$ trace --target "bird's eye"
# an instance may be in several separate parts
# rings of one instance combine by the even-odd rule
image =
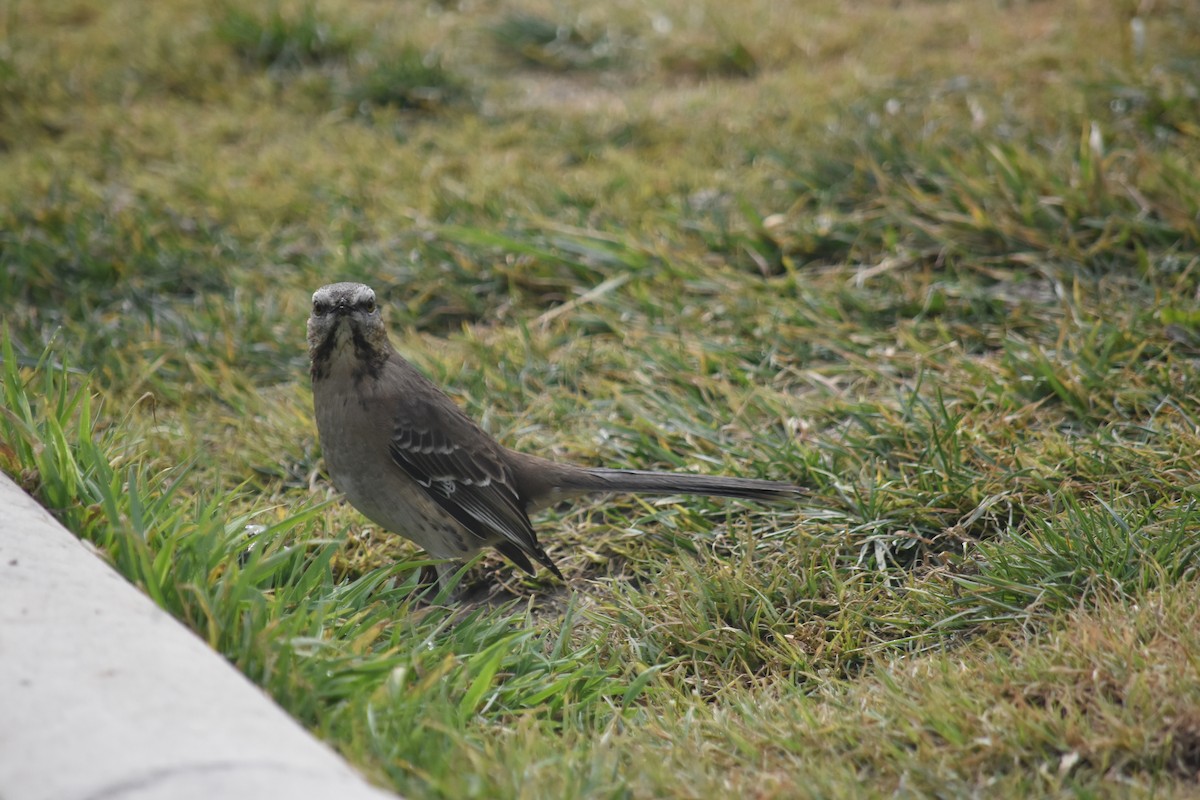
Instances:
[[[327,301],[323,299],[318,299],[314,298],[312,305],[312,310],[314,314],[320,316],[325,314],[330,310],[331,304]]]
[[[374,298],[370,298],[364,303],[364,307],[367,313],[374,313],[376,309],[376,301]]]

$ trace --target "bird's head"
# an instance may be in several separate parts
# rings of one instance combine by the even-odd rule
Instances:
[[[342,282],[323,286],[313,293],[311,311],[307,326],[307,339],[314,378],[327,372],[333,362],[352,359],[346,365],[358,370],[387,356],[390,346],[374,291],[362,283]]]

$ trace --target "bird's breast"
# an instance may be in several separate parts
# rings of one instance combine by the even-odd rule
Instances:
[[[333,484],[359,512],[383,528],[411,539],[435,557],[462,559],[470,556],[483,545],[438,506],[434,500],[393,461],[389,452],[393,416],[384,397],[360,387],[355,391],[341,391],[338,385],[323,381],[314,385],[314,410],[326,466]]]

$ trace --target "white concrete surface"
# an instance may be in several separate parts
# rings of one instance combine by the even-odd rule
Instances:
[[[285,798],[289,800],[395,800],[395,796],[370,786],[331,750],[310,735],[226,661],[117,574],[6,477],[0,473],[0,800],[240,800],[244,798]]]

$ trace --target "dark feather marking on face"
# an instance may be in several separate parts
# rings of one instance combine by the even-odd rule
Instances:
[[[375,346],[356,328],[352,328],[351,332],[357,365],[353,373],[353,378],[356,385],[360,383],[365,379],[377,379],[388,358],[388,353],[383,349]]]
[[[310,376],[314,381],[323,379],[328,375],[331,357],[336,343],[336,328],[332,328],[328,333],[319,343],[311,355]]]

